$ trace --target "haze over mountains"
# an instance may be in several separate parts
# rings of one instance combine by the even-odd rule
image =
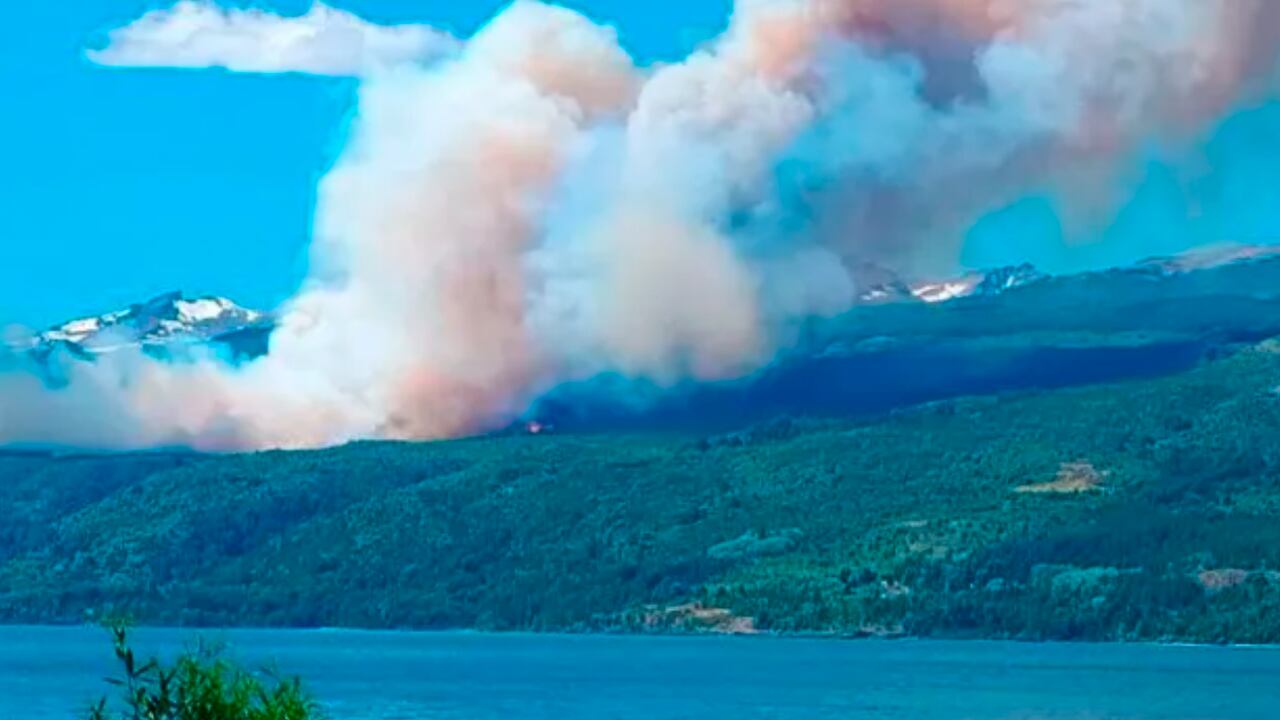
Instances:
[[[565,428],[724,428],[781,415],[862,416],[940,399],[1039,388],[1056,388],[1162,375],[1188,370],[1208,358],[1280,333],[1280,254],[1275,246],[1238,246],[1212,248],[1104,271],[1047,277],[1024,266],[971,275],[959,280],[900,286],[905,290],[880,293],[840,316],[811,322],[797,329],[796,342],[770,365],[744,379],[713,383],[687,383],[671,389],[611,377],[564,385],[543,396],[534,406],[533,416]],[[934,302],[912,294],[911,289],[953,288],[955,296]]]
[[[787,414],[834,416],[861,415],[948,397],[1033,387],[1060,387],[1186,370],[1215,349],[1280,333],[1280,245],[1219,245],[1111,270],[1062,276],[1044,275],[1026,264],[938,280],[907,280],[881,268],[865,268],[866,287],[857,306],[846,314],[797,327],[794,345],[768,366],[743,378],[709,383],[687,382],[667,387],[608,373],[550,388],[512,419],[544,427],[594,431],[628,428],[725,427]],[[245,309],[224,298],[185,299],[178,293],[169,293],[121,311],[71,321],[10,343],[11,352],[43,368],[55,385],[66,373],[66,362],[79,363],[132,348],[175,363],[212,353],[231,365],[267,354],[276,319],[269,313]]]
[[[113,352],[127,346],[154,347],[184,344],[225,342],[239,333],[272,329],[276,321],[273,313],[243,308],[230,299],[214,296],[187,298],[179,291],[165,293],[144,302],[98,316],[73,319],[37,333],[10,332],[9,351],[48,353],[64,346],[81,356]],[[1074,283],[1126,275],[1148,276],[1154,279],[1280,258],[1280,245],[1264,245],[1227,243],[1193,250],[1176,256],[1150,258],[1132,266],[1055,277],[1041,272],[1029,264],[969,272],[959,276],[940,279],[906,279],[881,266],[865,265],[857,271],[866,286],[858,295],[859,305],[918,302],[936,304],[974,297],[992,297],[1049,280]],[[1257,268],[1262,275],[1272,271],[1270,267]]]

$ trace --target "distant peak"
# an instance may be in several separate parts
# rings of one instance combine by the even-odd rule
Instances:
[[[1183,273],[1280,256],[1280,244],[1250,244],[1229,242],[1197,247],[1175,255],[1148,258],[1136,264],[1139,268],[1169,273]]]
[[[910,286],[912,296],[921,301],[928,303],[938,303],[971,296],[980,296],[995,295],[1040,281],[1048,276],[1038,270],[1032,264],[1022,264],[970,272],[961,276],[940,280],[920,281]]]
[[[59,344],[69,344],[88,352],[100,353],[124,347],[205,341],[223,335],[250,328],[269,326],[273,321],[269,315],[242,307],[228,299],[216,295],[187,299],[181,291],[170,291],[124,309],[97,316],[74,319],[40,333],[27,343],[37,349]]]

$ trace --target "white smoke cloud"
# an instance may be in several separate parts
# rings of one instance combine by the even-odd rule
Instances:
[[[567,380],[614,372],[662,385],[739,376],[763,365],[784,347],[797,320],[846,310],[857,290],[852,269],[870,260],[904,268],[954,263],[965,228],[981,213],[1045,188],[1060,192],[1068,221],[1107,212],[1131,157],[1149,143],[1183,147],[1234,106],[1271,85],[1280,32],[1269,0],[744,0],[725,35],[675,64],[636,69],[612,31],[564,8],[518,0],[454,55],[429,67],[379,58],[389,68],[364,80],[357,119],[344,156],[321,185],[314,243],[316,277],[285,308],[268,356],[233,370],[210,360],[178,365],[129,356],[77,369],[68,388],[51,393],[23,379],[0,381],[0,439],[128,446],[182,443],[209,449],[314,446],[367,437],[440,438],[480,431],[510,420],[542,391]],[[275,47],[243,69],[299,68]],[[369,64],[364,48],[331,67],[353,72]],[[174,9],[202,18],[209,7],[188,3]],[[233,67],[224,50],[199,62]],[[218,38],[233,15],[214,10]]]
[[[382,67],[435,61],[456,51],[459,42],[447,33],[425,25],[380,26],[347,12],[316,2],[305,15],[286,17],[255,9],[222,8],[211,0],[182,0],[169,8],[150,11],[130,24],[110,32],[107,46],[86,52],[90,60],[100,65],[126,67],[220,68],[238,72],[261,73],[299,73],[356,77]]]

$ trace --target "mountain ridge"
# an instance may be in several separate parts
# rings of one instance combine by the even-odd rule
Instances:
[[[125,347],[159,347],[167,345],[215,342],[226,336],[249,331],[273,332],[277,318],[273,313],[246,308],[225,297],[213,295],[188,298],[180,291],[170,291],[129,307],[99,315],[73,319],[40,332],[25,334],[6,343],[11,351],[47,354],[61,347],[81,356],[117,351]],[[866,263],[853,273],[864,287],[857,296],[855,307],[920,303],[936,306],[976,298],[989,298],[1052,281],[1085,281],[1096,278],[1137,275],[1159,279],[1280,258],[1280,245],[1225,243],[1198,248],[1178,255],[1148,258],[1130,265],[1076,273],[1046,274],[1027,263],[976,270],[938,279],[904,278],[890,269]]]
[[[100,315],[77,318],[13,340],[9,343],[11,350],[48,354],[60,348],[70,349],[76,355],[100,355],[131,347],[151,347],[216,342],[223,337],[246,331],[266,329],[275,323],[271,314],[245,308],[224,297],[210,295],[188,298],[180,291],[170,291],[158,295],[146,301]]]

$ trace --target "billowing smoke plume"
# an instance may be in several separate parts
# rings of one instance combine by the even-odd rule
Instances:
[[[638,69],[608,30],[567,9],[518,0],[449,58],[429,65],[411,62],[370,74],[362,85],[358,119],[344,156],[320,186],[312,281],[288,304],[268,355],[234,370],[211,361],[172,364],[120,356],[76,368],[66,390],[49,391],[22,375],[0,380],[0,439],[122,446],[180,443],[211,449],[324,445],[361,437],[438,438],[485,430],[512,419],[540,393],[561,382],[611,372],[661,383],[738,377],[769,362],[798,320],[847,310],[858,290],[854,268],[868,261],[915,269],[954,266],[964,232],[980,215],[1036,189],[1056,193],[1070,221],[1088,225],[1113,213],[1133,154],[1149,144],[1188,152],[1209,126],[1233,108],[1274,88],[1280,12],[1271,0],[740,0],[727,33],[677,64]]]

